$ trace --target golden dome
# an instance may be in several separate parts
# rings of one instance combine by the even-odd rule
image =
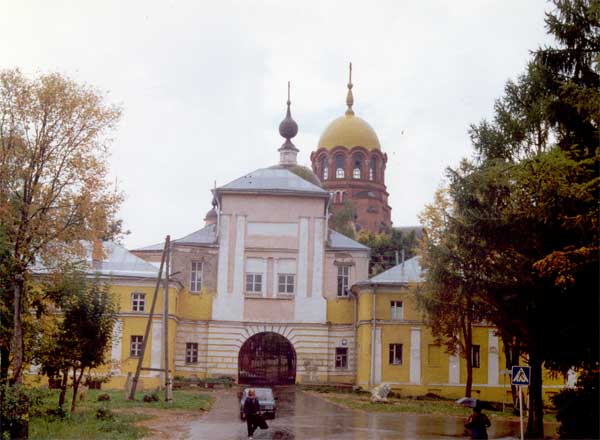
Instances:
[[[332,149],[338,146],[343,146],[349,149],[358,146],[366,148],[368,150],[375,150],[381,148],[378,138],[375,132],[367,122],[360,118],[356,117],[352,108],[354,101],[352,90],[353,86],[352,81],[352,62],[349,65],[349,81],[347,85],[348,89],[346,100],[347,108],[345,115],[331,122],[320,137],[317,148],[321,148]]]
[[[381,149],[378,137],[372,127],[364,120],[351,114],[346,114],[330,123],[321,136],[318,143],[318,148],[332,149],[337,146],[344,146],[350,149],[356,146],[360,146],[370,150]]]

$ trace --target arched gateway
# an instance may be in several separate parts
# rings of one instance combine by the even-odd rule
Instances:
[[[276,333],[270,332],[264,332],[253,335],[242,346],[239,353],[238,371],[240,384],[270,384],[274,385],[289,384],[294,384],[296,375],[296,353],[291,343],[284,337]]]

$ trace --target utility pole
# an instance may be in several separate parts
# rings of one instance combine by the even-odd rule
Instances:
[[[160,266],[154,292],[149,316],[142,342],[141,354],[138,360],[135,374],[133,378],[130,391],[129,390],[128,400],[135,400],[135,394],[140,375],[142,369],[142,365],[145,354],[151,326],[152,324],[155,307],[163,271],[163,267],[165,262],[165,257],[170,245],[170,236],[167,236],[163,250]],[[152,369],[144,369],[148,371]]]
[[[164,311],[163,316],[164,362],[165,392],[165,401],[170,403],[172,400],[172,386],[169,371],[169,359],[168,328],[169,304],[169,287],[170,265],[170,236],[167,237],[166,254],[166,269],[164,283]]]

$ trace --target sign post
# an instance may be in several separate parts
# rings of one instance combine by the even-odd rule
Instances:
[[[530,385],[530,377],[531,371],[529,366],[512,366],[511,383],[513,385],[518,386],[519,396],[519,406],[520,422],[521,440],[524,440],[524,432],[523,409],[523,404],[522,387]]]

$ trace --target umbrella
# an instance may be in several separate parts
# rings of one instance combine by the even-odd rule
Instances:
[[[463,398],[458,399],[455,403],[465,407],[474,408],[478,405],[478,399],[474,398],[467,397],[463,397]]]
[[[479,399],[467,397],[462,397],[454,402],[464,407],[473,408],[478,407],[482,409],[486,409],[493,410],[493,406],[488,402]]]

